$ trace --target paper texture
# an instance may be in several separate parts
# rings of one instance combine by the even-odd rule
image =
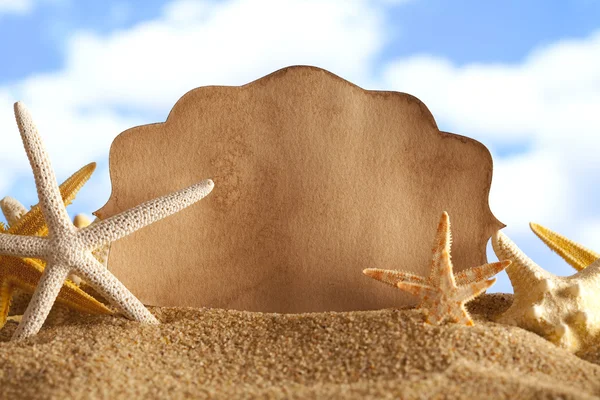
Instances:
[[[212,194],[189,208],[112,244],[108,267],[145,305],[211,307],[282,313],[374,309],[414,304],[414,297],[361,274],[364,268],[401,269],[428,276],[434,237],[441,212],[449,211],[453,236],[452,257],[456,271],[486,263],[486,243],[493,232],[503,226],[489,210],[488,197],[492,176],[492,161],[489,151],[476,140],[439,131],[429,110],[416,98],[400,92],[366,91],[322,69],[301,66],[285,68],[242,87],[201,87],[188,92],[176,103],[166,122],[136,127],[119,134],[110,149],[110,171],[113,190],[108,203],[96,213],[102,220],[145,201],[211,177],[216,184]]]

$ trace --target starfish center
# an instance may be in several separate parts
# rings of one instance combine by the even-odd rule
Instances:
[[[63,234],[50,240],[50,247],[52,251],[48,256],[48,260],[54,263],[69,266],[75,265],[80,257],[81,252],[73,250],[78,248],[77,244],[76,235],[72,232],[68,232]]]

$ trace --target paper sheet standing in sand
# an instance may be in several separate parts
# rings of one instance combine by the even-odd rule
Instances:
[[[110,153],[112,194],[107,204],[95,214],[104,219],[132,206],[209,176],[215,180],[215,190],[200,208],[191,209],[113,244],[107,267],[146,304],[165,306],[208,306],[256,311],[293,312],[374,309],[415,303],[415,298],[369,282],[360,272],[366,267],[401,268],[426,277],[431,257],[431,228],[445,209],[454,219],[453,261],[457,271],[486,262],[486,244],[492,233],[503,226],[492,214],[487,203],[492,175],[492,160],[487,148],[475,140],[439,131],[430,112],[418,99],[403,93],[366,91],[320,68],[290,66],[242,87],[202,87],[188,92],[174,106],[166,122],[131,128],[115,138]]]

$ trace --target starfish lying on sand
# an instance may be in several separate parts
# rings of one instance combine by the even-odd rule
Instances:
[[[143,227],[179,211],[195,203],[210,193],[215,184],[210,180],[206,180],[181,190],[141,204],[133,208],[79,230],[71,222],[62,201],[54,173],[40,137],[28,111],[22,103],[15,103],[15,114],[25,149],[33,171],[43,215],[49,230],[48,237],[41,237],[0,234],[0,253],[16,257],[28,257],[44,259],[48,262],[30,303],[12,339],[20,340],[36,334],[40,329],[50,310],[63,283],[71,270],[81,277],[128,318],[147,323],[158,324],[157,320],[130,291],[92,256],[92,250],[102,245],[119,239]]]
[[[464,305],[487,289],[495,282],[495,279],[486,280],[509,266],[510,261],[506,261],[487,264],[465,270],[455,276],[450,258],[451,237],[449,215],[444,211],[438,226],[433,251],[433,258],[430,275],[428,279],[407,272],[377,269],[365,269],[363,273],[373,278],[420,297],[419,307],[427,310],[427,323],[439,324],[448,319],[453,322],[461,323],[467,325],[474,325]]]
[[[530,227],[535,234],[549,247],[559,255],[574,268],[578,271],[582,270],[598,259],[600,259],[600,254],[597,253],[571,240],[536,223],[530,223]]]
[[[8,315],[15,315],[10,313],[11,305],[19,311],[25,310],[22,303],[28,304],[42,275],[45,263],[37,259],[0,256],[0,328],[4,326]],[[48,232],[39,205],[33,206],[29,212],[21,203],[14,199],[7,197],[0,201],[0,205],[9,225],[8,230],[0,228],[0,233],[39,236],[44,235]],[[112,314],[111,310],[91,296],[80,289],[73,282],[66,280],[57,296],[57,301],[75,310],[96,314]],[[82,168],[66,180],[59,188],[64,204],[67,205],[71,203],[80,189],[90,177],[95,168],[95,163],[91,163]]]
[[[599,338],[600,330],[600,259],[594,262],[573,275],[565,277],[557,276],[543,269],[526,256],[506,235],[499,231],[494,235],[492,243],[494,251],[499,259],[509,259],[514,263],[506,270],[514,290],[513,302],[509,309],[497,318],[497,322],[516,326],[534,332],[557,345],[572,352],[576,352],[587,347]]]

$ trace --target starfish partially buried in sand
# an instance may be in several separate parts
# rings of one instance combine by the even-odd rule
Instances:
[[[21,258],[6,256],[0,256],[0,328],[4,326],[13,306],[20,311],[25,309],[24,305],[28,304],[43,272],[45,263],[40,260],[29,258]],[[42,236],[48,234],[39,205],[33,206],[29,212],[23,205],[13,198],[6,197],[0,201],[0,206],[9,225],[7,229],[0,227],[0,233]],[[80,289],[72,281],[66,280],[61,288],[57,298],[58,302],[72,309],[95,314],[112,314],[111,310],[94,298]],[[63,202],[66,206],[71,203],[80,189],[90,177],[95,168],[95,162],[85,166],[67,179],[59,188]]]
[[[31,301],[22,319],[13,336],[13,340],[21,340],[36,334],[44,322],[62,286],[70,271],[74,271],[128,318],[147,323],[158,324],[157,320],[144,306],[122,283],[94,258],[91,252],[102,245],[119,239],[141,228],[190,206],[210,193],[214,186],[212,180],[208,179],[189,187],[141,204],[131,209],[78,230],[70,220],[63,203],[54,173],[38,132],[28,111],[22,103],[18,102],[14,105],[16,119],[21,135],[34,175],[40,204],[49,232],[47,237],[43,237],[0,234],[0,254],[16,257],[40,258],[46,260],[47,264]]]
[[[543,269],[523,253],[506,235],[499,231],[493,237],[492,243],[494,251],[499,259],[510,259],[512,263],[507,272],[514,290],[513,302],[509,309],[498,317],[497,322],[517,326],[536,333],[560,347],[575,353],[596,342],[600,336],[600,260],[593,261],[589,266],[585,265],[595,257],[593,252],[539,225],[532,224],[532,229],[544,237],[553,248],[575,267],[579,272],[567,277],[557,276]]]
[[[451,236],[449,215],[444,212],[439,223],[432,252],[433,256],[430,275],[427,279],[420,276],[401,271],[377,269],[364,269],[364,274],[417,296],[420,300],[418,307],[426,310],[428,323],[439,324],[446,320],[467,325],[473,325],[473,321],[465,307],[465,304],[483,292],[495,282],[495,278],[489,279],[507,267],[511,261],[505,261],[486,264],[461,271],[455,277],[450,256]]]

